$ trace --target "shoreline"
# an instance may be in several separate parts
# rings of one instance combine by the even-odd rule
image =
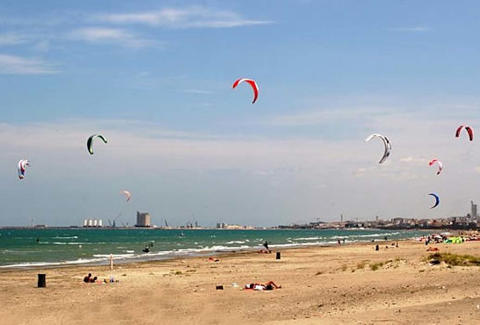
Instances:
[[[184,255],[172,256],[171,258],[119,261],[114,261],[114,266],[122,266],[139,265],[152,263],[160,263],[172,261],[197,259],[214,256],[219,257],[233,257],[240,255],[258,254],[269,256],[275,256],[275,252],[281,252],[293,250],[298,250],[312,248],[328,248],[337,247],[337,248],[356,245],[361,246],[372,244],[380,244],[384,245],[393,241],[386,240],[388,241],[381,240],[383,241],[369,242],[352,242],[339,245],[337,244],[328,244],[322,245],[318,244],[291,246],[273,250],[269,253],[260,253],[257,248],[239,250],[210,252],[205,254],[191,255]],[[109,267],[110,266],[109,262],[101,262],[99,263],[89,263],[45,265],[19,266],[0,266],[0,273],[11,271],[48,270],[54,269],[97,268]],[[417,242],[412,238],[395,239],[394,242]],[[275,244],[271,247],[275,248]]]
[[[172,251],[162,251],[149,254],[142,254],[134,255],[129,258],[123,257],[115,258],[115,253],[113,260],[115,265],[126,265],[131,264],[173,260],[185,258],[207,257],[217,255],[248,253],[254,253],[264,248],[260,245],[247,247],[235,247],[213,250],[192,248],[183,250],[191,250],[191,252],[187,252],[183,254]],[[89,260],[85,261],[73,260],[69,261],[49,262],[28,262],[5,265],[0,265],[0,273],[4,270],[18,270],[41,269],[62,268],[82,266],[104,266],[110,264],[110,257],[105,257],[101,258],[93,256]],[[338,246],[336,239],[332,239],[332,241],[322,242],[317,242],[274,244],[269,245],[271,252],[310,247],[333,247]],[[358,240],[342,242],[341,246],[349,245],[378,243],[385,242],[385,239],[375,239],[369,240]],[[387,241],[403,241],[414,240],[415,237],[392,239]],[[95,259],[95,261],[89,261]]]
[[[362,247],[372,245],[373,248],[376,244],[390,247],[392,242],[413,243],[418,243],[414,238],[404,238],[404,239],[369,242],[353,242],[340,245],[336,244],[322,245],[317,245],[291,246],[274,250],[272,248],[271,253],[260,253],[256,250],[221,251],[214,253],[202,255],[181,255],[166,259],[152,259],[135,261],[131,261],[123,263],[116,263],[114,260],[114,269],[135,268],[149,266],[160,266],[164,264],[173,263],[180,261],[191,261],[202,260],[209,257],[228,258],[232,258],[246,256],[258,256],[271,257],[271,261],[276,259],[276,252],[287,253],[291,251],[297,251],[313,249],[317,250],[334,248],[339,249],[350,247]],[[96,263],[94,264],[75,264],[51,265],[24,267],[10,267],[0,268],[0,274],[10,272],[26,272],[42,270],[65,270],[72,271],[78,269],[87,269],[110,270],[110,263]]]
[[[284,247],[277,249],[271,249],[271,253],[260,253],[257,248],[239,250],[210,252],[205,254],[189,255],[180,255],[162,259],[148,259],[140,260],[114,261],[114,267],[128,267],[133,266],[138,267],[142,265],[152,265],[159,263],[164,263],[173,262],[181,260],[192,260],[213,257],[232,258],[236,256],[246,256],[250,255],[257,256],[270,256],[275,257],[276,252],[285,252],[306,249],[321,249],[351,247],[362,247],[370,245],[373,247],[378,244],[379,245],[393,247],[392,242],[407,243],[420,243],[414,238],[402,238],[402,239],[370,241],[361,241],[352,242],[339,245],[335,243],[322,245],[318,244],[290,246]],[[110,267],[109,261],[96,263],[61,264],[57,265],[39,265],[22,267],[20,266],[0,266],[0,274],[3,272],[30,271],[64,269],[75,269],[82,268],[93,269],[98,268],[100,269]],[[276,248],[274,244],[271,248]]]

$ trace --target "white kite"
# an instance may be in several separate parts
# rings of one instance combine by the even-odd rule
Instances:
[[[391,143],[387,137],[380,134],[372,134],[364,140],[366,141],[364,142],[368,142],[372,139],[376,137],[380,138],[383,141],[385,149],[384,148],[384,153],[382,157],[379,162],[379,164],[381,164],[389,157],[392,147],[391,148]]]

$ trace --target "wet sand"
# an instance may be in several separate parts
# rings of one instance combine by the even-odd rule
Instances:
[[[41,270],[0,270],[0,318],[2,324],[257,324],[455,324],[480,324],[480,267],[449,267],[443,264],[432,266],[424,260],[428,253],[424,244],[412,241],[404,241],[397,247],[384,248],[387,243],[380,243],[380,251],[375,251],[373,243],[332,247],[315,247],[281,250],[281,260],[275,260],[275,254],[241,253],[219,256],[220,262],[210,262],[206,257],[121,265],[110,271],[108,266],[58,268]],[[480,256],[480,242],[468,242],[463,244],[436,244],[440,251]],[[240,290],[246,283],[271,281],[283,286],[280,290],[262,291]],[[83,277],[90,272],[102,279],[112,276],[120,282],[109,284],[87,284],[82,282]],[[47,288],[36,288],[37,273],[47,273]],[[216,285],[223,285],[225,290],[216,290]]]

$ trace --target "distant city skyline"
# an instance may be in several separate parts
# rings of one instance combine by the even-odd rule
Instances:
[[[81,225],[86,218],[134,223],[136,210],[150,212],[153,224],[161,224],[164,218],[177,226],[192,220],[211,227],[218,222],[264,226],[308,222],[324,216],[332,220],[358,218],[410,216],[439,217],[465,214],[470,201],[480,200],[480,142],[453,136],[458,125],[467,123],[480,131],[480,69],[476,33],[480,26],[477,14],[480,4],[472,0],[459,3],[431,1],[282,1],[183,1],[85,1],[77,3],[49,0],[0,3],[0,145],[3,153],[0,162],[0,225],[29,225],[33,217],[36,224],[61,225]],[[383,165],[377,163],[384,151],[380,141],[363,142],[370,133],[382,133],[392,141],[392,154]],[[254,78],[261,89],[257,102],[251,105],[251,89],[244,84],[232,90],[232,83],[239,77]],[[97,132],[106,136],[108,144],[96,143],[94,156],[86,152],[86,139]],[[16,167],[20,159],[30,159],[31,165],[22,181],[17,178]],[[440,176],[427,162],[437,157],[445,166]],[[440,196],[440,206],[430,210],[432,191]],[[127,203],[119,191],[127,189],[133,198]]]

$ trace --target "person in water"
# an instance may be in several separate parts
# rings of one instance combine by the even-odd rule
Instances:
[[[282,287],[277,285],[272,281],[270,281],[264,284],[254,283],[246,284],[244,288],[245,289],[257,290],[260,291],[265,290],[269,290],[278,289]]]

